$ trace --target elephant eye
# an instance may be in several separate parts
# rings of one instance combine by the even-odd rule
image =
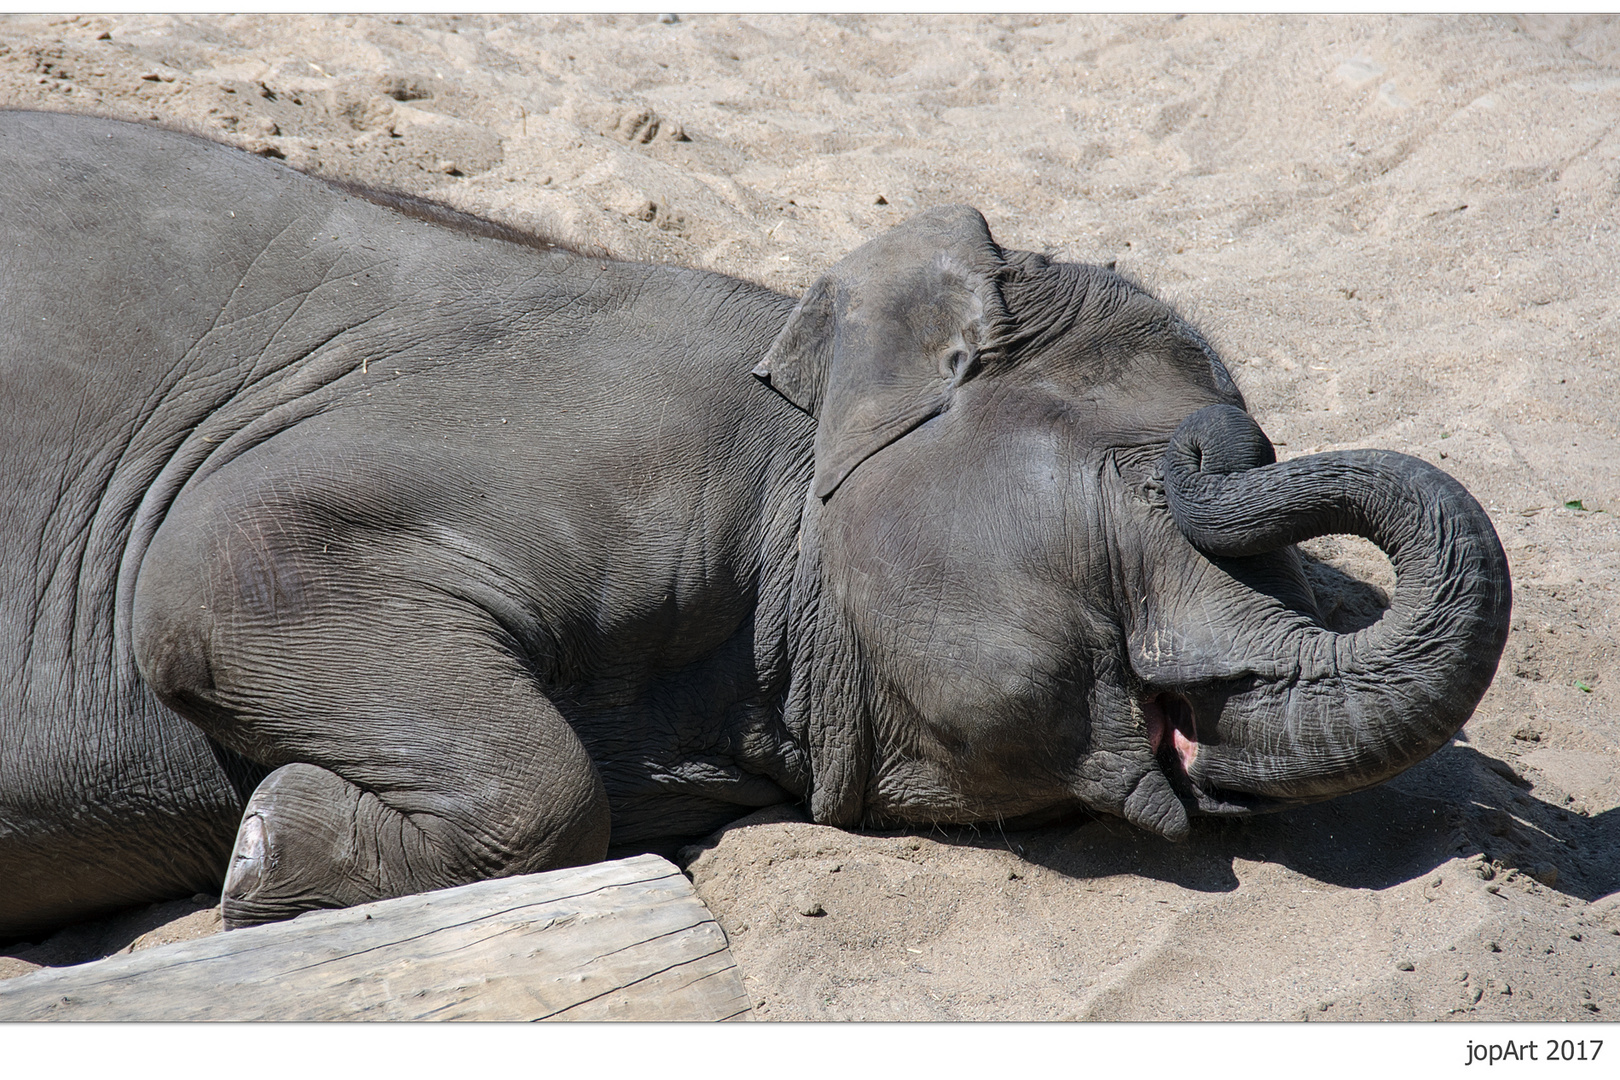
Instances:
[[[958,347],[953,349],[942,358],[940,371],[950,385],[959,385],[972,375],[974,366],[975,354],[970,348]]]

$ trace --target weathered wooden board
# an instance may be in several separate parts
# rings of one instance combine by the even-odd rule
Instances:
[[[662,857],[644,855],[620,861],[488,882],[301,917],[0,982],[0,1020],[176,1021],[477,1019],[482,1020],[724,1020],[748,1018],[750,1004],[721,929],[678,869]]]

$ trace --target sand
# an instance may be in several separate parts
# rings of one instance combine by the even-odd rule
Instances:
[[[1423,457],[1459,477],[1489,510],[1514,568],[1514,627],[1494,686],[1456,741],[1384,787],[1315,807],[1239,823],[1204,823],[1179,847],[1102,818],[1007,835],[993,829],[885,835],[843,833],[777,810],[684,849],[679,855],[728,934],[762,1019],[1620,1019],[1620,731],[1615,613],[1620,569],[1620,274],[1620,21],[1600,17],[1188,18],[1136,17],[434,17],[8,17],[0,20],[0,105],[92,112],[177,125],[324,173],[397,188],[630,259],[682,261],[798,292],[841,254],[926,206],[963,201],[981,208],[1002,244],[1117,266],[1179,305],[1209,333],[1284,458],[1332,448],[1384,447]],[[80,927],[0,957],[0,976],[217,930],[217,911],[204,896]],[[1387,561],[1362,541],[1326,539],[1312,551],[1377,586],[1391,583]]]

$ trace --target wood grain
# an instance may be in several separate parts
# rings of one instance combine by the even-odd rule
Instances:
[[[43,971],[0,983],[0,1020],[178,1021],[183,1020],[626,1020],[653,1021],[746,1019],[751,1007],[723,933],[678,868],[660,857],[645,855],[619,861],[503,879],[339,910],[309,913],[288,922],[249,928],[68,968]]]

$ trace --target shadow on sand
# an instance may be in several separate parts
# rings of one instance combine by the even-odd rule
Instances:
[[[1421,877],[1450,860],[1479,855],[1499,873],[1518,871],[1565,895],[1590,901],[1620,889],[1620,809],[1587,817],[1535,797],[1509,763],[1456,742],[1393,782],[1325,802],[1246,819],[1196,819],[1190,841],[1176,845],[1112,818],[1081,816],[1036,829],[997,831],[993,826],[930,831],[934,840],[986,848],[1010,848],[1028,860],[1071,877],[1088,879],[1134,873],[1202,892],[1229,892],[1239,887],[1234,861],[1275,862],[1314,880],[1344,888],[1381,890]]]

